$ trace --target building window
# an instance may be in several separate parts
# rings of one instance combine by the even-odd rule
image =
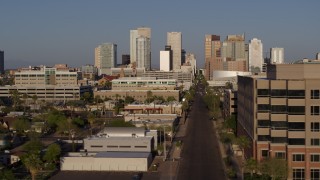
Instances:
[[[305,90],[288,90],[288,98],[297,99],[304,99],[305,97]]]
[[[269,150],[261,150],[261,154],[263,158],[268,158],[269,156]]]
[[[91,145],[91,148],[102,148],[104,146],[100,145]]]
[[[270,109],[270,105],[268,104],[258,104],[258,112],[268,112]]]
[[[311,162],[320,162],[320,154],[311,154],[310,156]]]
[[[316,138],[312,138],[311,141],[311,145],[314,146],[320,146],[320,139]]]
[[[270,127],[270,122],[272,121],[268,120],[258,120],[258,127]]]
[[[282,98],[286,98],[287,94],[287,90],[283,89],[285,90],[278,89],[274,89],[272,90],[271,91],[271,96],[273,97]]]
[[[271,108],[271,112],[274,114],[280,114],[287,113],[287,106],[285,105],[272,105]]]
[[[305,145],[305,139],[301,138],[291,138],[289,139],[288,140],[288,144],[291,145]]]
[[[269,89],[258,89],[257,92],[257,96],[260,97],[265,97],[269,96]]]
[[[295,169],[294,167],[293,172],[293,180],[304,180],[305,178],[305,170],[303,169]]]
[[[275,152],[275,157],[279,159],[286,159],[286,153],[284,152]]]
[[[320,90],[311,90],[311,99],[320,99]]]
[[[305,115],[305,106],[288,106],[288,114],[291,115]]]
[[[270,141],[270,139],[271,139],[269,135],[258,135],[258,141]]]
[[[320,112],[320,110],[319,106],[311,106],[311,115],[319,115],[320,114],[319,110]]]
[[[320,130],[320,123],[318,122],[311,122],[311,131],[314,132],[319,132]]]
[[[319,180],[320,178],[320,169],[311,169],[310,174],[311,180]]]
[[[305,131],[305,123],[303,122],[289,122],[288,125],[288,130],[291,131]]]
[[[305,160],[305,155],[303,154],[293,154],[293,161],[299,161],[300,162]]]

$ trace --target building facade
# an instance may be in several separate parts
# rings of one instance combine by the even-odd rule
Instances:
[[[172,54],[172,68],[173,70],[178,69],[180,69],[182,58],[181,56],[182,52],[182,36],[181,32],[167,32],[167,45],[170,46],[171,46]]]
[[[160,71],[166,71],[166,72],[170,71],[170,58],[171,54],[170,51],[160,51]]]
[[[112,80],[112,90],[175,90],[177,86],[177,80],[173,79],[158,79],[154,77],[124,77],[126,78],[121,78]]]
[[[95,48],[95,67],[97,67],[99,71],[99,75],[104,74],[104,70],[105,71],[108,69],[116,67],[117,63],[117,45],[112,43],[104,43]]]
[[[262,72],[262,66],[264,62],[263,55],[263,45],[261,41],[262,40],[256,39],[258,38],[253,38],[253,39],[249,41],[249,47],[248,54],[249,52],[248,59],[248,68],[250,72]]]
[[[140,27],[134,30],[130,30],[130,60],[133,64],[137,62],[137,39],[138,37],[142,37],[149,38],[150,42],[150,47],[151,45],[151,28],[145,27]],[[151,54],[151,49],[149,53],[148,51],[147,54]]]
[[[220,36],[216,35],[205,35],[205,76],[206,80],[211,80],[212,78],[212,74],[214,70],[222,70],[221,67],[222,62],[221,59],[221,47]]]
[[[126,65],[130,64],[130,55],[126,54],[123,54],[122,57],[122,65]]]
[[[144,68],[148,71],[151,70],[151,43],[150,38],[142,36],[138,36],[140,37],[136,38],[136,66],[134,67],[140,68]]]
[[[288,164],[288,179],[317,179],[320,175],[320,83],[320,74],[319,72],[320,64],[300,63],[302,64],[285,64],[269,65],[267,69],[267,78],[243,77],[238,77],[238,118],[237,131],[238,135],[246,135],[251,141],[250,148],[246,149],[245,153],[247,157],[253,157],[259,161],[261,161],[266,158],[273,157],[286,159]]]
[[[277,48],[271,48],[270,51],[270,63],[273,64],[283,64],[284,62],[284,48],[280,48],[276,47]]]

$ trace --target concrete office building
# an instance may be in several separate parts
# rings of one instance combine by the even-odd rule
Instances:
[[[170,51],[160,51],[160,71],[166,71],[166,72],[170,71]]]
[[[141,68],[145,68],[147,71],[151,70],[151,43],[150,38],[142,36],[140,36],[136,38],[136,66],[134,67]]]
[[[214,70],[221,70],[220,66],[223,66],[219,64],[222,64],[221,57],[221,47],[220,36],[216,35],[205,35],[205,76],[206,80],[211,80],[212,78],[212,74]]]
[[[187,53],[186,56],[186,60],[184,64],[182,65],[185,66],[190,66],[191,68],[192,74],[196,74],[197,66],[197,62],[194,54],[192,53]]]
[[[194,74],[190,73],[188,73],[180,71],[168,71],[170,72],[162,71],[149,71],[142,73],[141,77],[152,77],[160,79],[175,79],[177,82],[179,87],[179,83],[193,82],[194,78]]]
[[[144,127],[140,128],[132,127],[113,127],[111,128],[106,128],[95,136],[84,139],[84,151],[79,153],[70,153],[66,156],[61,158],[61,170],[86,171],[147,171],[151,163],[152,159],[151,152],[154,148],[155,141],[157,138],[157,131],[146,131]]]
[[[98,74],[98,70],[95,66],[91,65],[83,65],[81,68],[82,78],[85,79],[91,80],[95,80],[95,79]]]
[[[167,45],[170,46],[171,46],[172,54],[172,68],[173,70],[178,69],[180,69],[182,57],[181,58],[182,50],[182,36],[181,32],[167,32]]]
[[[270,63],[273,64],[283,64],[284,62],[284,48],[271,48],[270,51]]]
[[[133,68],[111,68],[110,72],[111,73],[107,75],[109,75],[123,77],[141,77],[144,72],[145,72],[145,68],[137,68],[131,67]]]
[[[320,63],[301,63],[299,64],[283,64],[269,65],[267,69],[267,78],[251,77],[238,76],[238,118],[237,131],[238,135],[244,135],[250,139],[251,143],[249,148],[245,150],[246,157],[252,157],[259,161],[271,157],[282,158],[287,160],[288,166],[288,179],[318,179],[320,175],[320,92]]]
[[[224,92],[223,109],[223,114],[224,118],[227,118],[231,116],[237,116],[237,91],[230,89],[225,89]]]
[[[136,63],[137,59],[137,54],[136,56],[137,50],[137,38],[141,36],[142,37],[149,38],[150,41],[151,39],[151,29],[147,27],[140,27],[134,30],[130,30],[130,59],[131,63]],[[151,50],[150,53],[148,54],[151,54]]]
[[[117,63],[117,45],[112,43],[104,43],[95,48],[95,67],[97,67],[99,72],[99,75],[104,74],[106,74],[106,71],[108,71],[108,69],[116,67]]]
[[[3,74],[4,74],[4,51],[1,51],[0,49],[0,73]]]
[[[253,39],[249,41],[248,58],[248,68],[250,72],[262,72],[262,66],[264,61],[263,56],[263,45],[261,41],[262,40],[256,39],[258,38],[253,38]]]
[[[162,90],[175,90],[177,86],[177,81],[174,79],[158,79],[154,77],[123,77],[125,78],[113,79],[112,82],[112,90]]]

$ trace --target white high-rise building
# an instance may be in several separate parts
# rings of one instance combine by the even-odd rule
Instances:
[[[195,73],[196,75],[196,68],[197,70],[196,65],[197,67],[195,55],[192,53],[187,53],[186,56],[186,63],[184,64],[189,65],[190,65],[192,69],[194,75]]]
[[[151,39],[151,29],[147,27],[140,27],[135,30],[130,30],[130,59],[131,63],[136,63],[137,59],[137,45],[136,47],[137,42],[137,38],[140,37],[144,37],[149,38],[150,41]],[[151,53],[151,48],[150,50],[150,55]],[[151,41],[150,44],[151,46]]]
[[[151,70],[151,59],[150,38],[142,36],[141,36],[136,39],[136,67],[139,68],[144,68],[148,71],[149,70]]]
[[[248,68],[250,72],[254,71],[254,72],[258,71],[257,68],[259,68],[259,72],[263,71],[262,70],[262,66],[264,61],[263,56],[263,45],[261,41],[262,40],[256,39],[258,38],[253,38],[253,39],[249,41],[249,47],[248,66],[249,64]]]
[[[167,32],[167,45],[171,46],[171,48],[173,55],[172,62],[173,60],[172,67],[173,70],[180,69],[181,63],[181,59],[182,41],[182,36],[181,32]]]
[[[320,53],[317,53],[316,56],[316,60],[320,60]]]
[[[284,48],[280,48],[276,47],[277,48],[271,48],[270,53],[270,63],[273,64],[283,64],[284,62]]]
[[[112,43],[104,43],[95,48],[95,67],[97,67],[100,76],[102,74],[109,69],[116,67],[117,61],[117,45]]]
[[[160,51],[160,71],[168,71],[166,72],[170,71],[170,51],[169,51],[163,50],[165,51]]]

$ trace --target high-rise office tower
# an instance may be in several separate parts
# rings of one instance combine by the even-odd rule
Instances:
[[[223,43],[222,48],[222,57],[227,60],[236,61],[241,61],[245,60],[245,39],[244,35],[228,35],[226,39]]]
[[[150,42],[150,47],[151,45],[151,28],[145,27],[140,27],[134,30],[130,30],[130,59],[131,63],[136,63],[137,59],[137,54],[136,56],[137,51],[137,47],[136,46],[137,42],[137,38],[140,37],[144,37],[149,38]],[[150,55],[151,53],[151,47],[150,49]]]
[[[209,80],[212,78],[212,74],[213,70],[221,69],[217,67],[221,64],[221,45],[220,36],[216,35],[205,35],[205,69],[206,69],[205,73],[205,77],[208,81]]]
[[[263,60],[264,62],[263,55],[263,45],[261,41],[262,40],[256,39],[258,38],[253,38],[253,39],[249,41],[249,50],[248,61],[249,67],[248,65],[249,71],[254,72],[261,72],[262,70]]]
[[[151,49],[150,38],[142,36],[141,36],[136,39],[136,67],[140,68],[144,68],[148,71],[149,70],[151,70]]]
[[[130,55],[126,54],[122,54],[122,65],[126,65],[130,64]]]
[[[273,64],[283,64],[284,62],[284,48],[280,48],[276,47],[277,48],[271,48],[270,51],[270,63]]]
[[[180,69],[181,64],[181,60],[182,44],[182,36],[181,32],[168,32],[167,35],[167,45],[171,46],[171,48],[173,55],[173,65],[172,69],[174,70],[176,69]]]
[[[4,74],[4,51],[1,51],[0,49],[0,73],[3,74]]]
[[[97,67],[99,71],[99,75],[103,74],[104,71],[111,68],[116,67],[117,61],[117,45],[112,43],[104,43],[95,48],[95,67]]]
[[[317,53],[316,56],[316,60],[320,60],[320,53]]]

